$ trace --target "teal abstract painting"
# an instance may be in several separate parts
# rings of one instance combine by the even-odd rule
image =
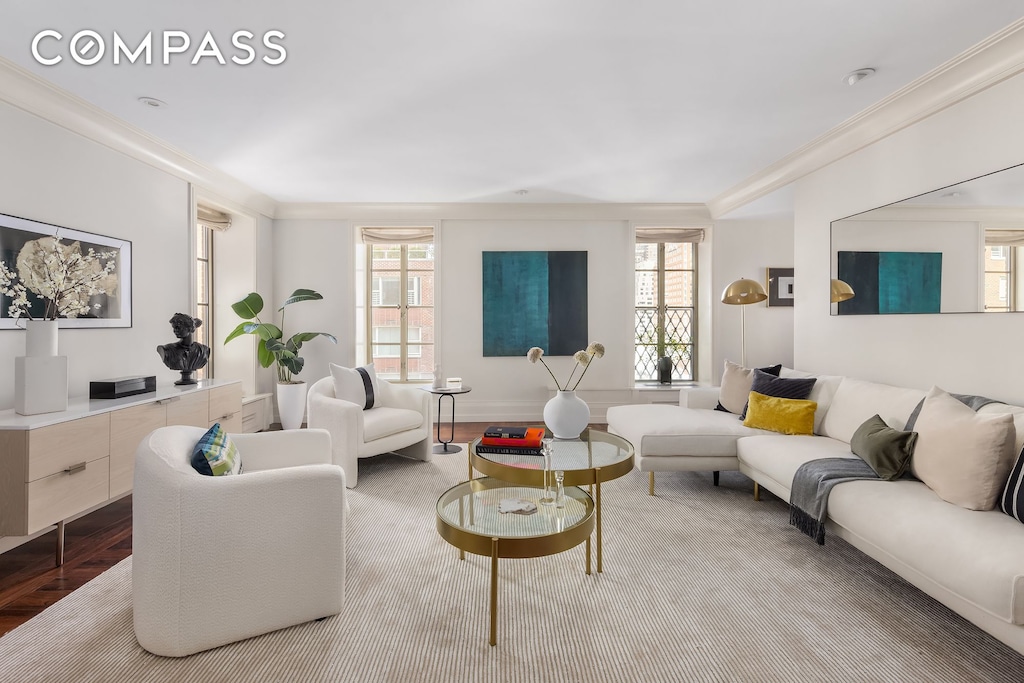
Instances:
[[[854,298],[838,303],[838,315],[928,313],[940,313],[941,296],[942,253],[938,252],[863,252],[839,251],[838,256],[838,277],[852,287],[855,293]]]
[[[525,355],[532,346],[542,347],[547,355],[568,356],[587,346],[587,251],[505,251],[501,252],[483,252],[482,274],[483,322],[483,353],[484,357]]]

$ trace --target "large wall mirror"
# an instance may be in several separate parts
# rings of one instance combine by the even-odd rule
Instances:
[[[831,223],[831,276],[848,284],[854,290],[854,297],[832,304],[832,315],[992,312],[1024,311],[1024,163],[840,220]]]

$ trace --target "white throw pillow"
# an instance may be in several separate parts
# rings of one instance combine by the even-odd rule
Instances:
[[[358,405],[365,410],[373,408],[379,397],[378,385],[373,364],[369,364],[358,368],[348,368],[331,363],[330,368],[331,375],[334,383],[335,397]]]
[[[818,403],[814,419],[814,434],[822,434],[822,424],[843,377],[826,375],[815,375],[802,371],[783,367],[780,372],[780,378],[805,378],[816,377],[817,380],[807,399]]]
[[[719,402],[725,410],[738,415],[744,411],[753,381],[753,370],[726,360],[723,375],[721,382]]]
[[[926,394],[919,389],[903,388],[872,382],[843,377],[820,426],[820,434],[849,443],[857,429],[868,419],[877,414],[889,425],[902,430],[912,412]]]
[[[919,435],[911,463],[913,474],[944,500],[971,510],[989,510],[994,508],[1013,463],[1015,432],[1012,415],[981,415],[941,389],[933,387],[926,396],[914,428]]]

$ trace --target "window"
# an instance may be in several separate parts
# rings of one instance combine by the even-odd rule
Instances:
[[[424,381],[432,378],[434,365],[434,246],[432,242],[392,243],[376,241],[367,244],[367,292],[368,296],[367,321],[369,360],[374,363],[376,375],[394,381]],[[377,240],[387,238],[386,228],[372,229]],[[369,229],[363,229],[364,240]]]
[[[657,380],[657,359],[664,355],[672,359],[672,380],[691,380],[695,378],[696,300],[696,266],[697,250],[695,241],[677,242],[641,241],[643,229],[637,228],[638,242],[635,247],[635,380]],[[686,237],[703,231],[674,231]],[[652,229],[652,231],[664,231],[669,229]]]
[[[193,308],[193,316],[203,321],[202,325],[193,333],[193,341],[207,345],[211,348],[210,360],[206,366],[196,371],[195,375],[198,380],[212,377],[213,355],[215,344],[211,343],[213,328],[212,314],[213,250],[213,229],[198,221],[195,227],[196,261],[196,278],[195,293],[196,297]]]
[[[1008,311],[1016,310],[1015,256],[1016,248],[1003,245],[985,245],[985,269],[984,308],[985,312]]]

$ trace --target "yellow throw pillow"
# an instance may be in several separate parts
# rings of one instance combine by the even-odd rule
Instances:
[[[749,395],[747,413],[743,422],[744,426],[793,435],[813,435],[814,417],[817,406],[816,401],[772,397],[752,391]]]

